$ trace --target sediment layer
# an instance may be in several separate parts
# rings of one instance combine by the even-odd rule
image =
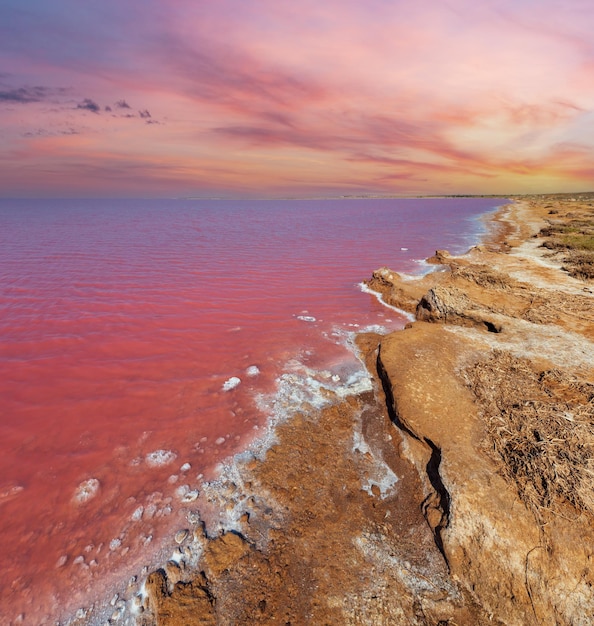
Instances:
[[[387,303],[415,314],[416,320],[404,330],[385,336],[361,334],[357,341],[374,383],[374,390],[336,402],[327,409],[306,411],[281,424],[264,459],[246,459],[221,488],[217,505],[236,522],[225,530],[198,521],[177,533],[178,557],[148,576],[134,613],[113,617],[113,622],[166,626],[201,624],[451,625],[590,624],[594,608],[594,298],[588,272],[587,229],[594,220],[594,196],[519,199],[499,214],[497,236],[459,258],[440,250],[435,256],[436,271],[418,280],[400,276],[386,267],[376,271],[368,283]],[[579,222],[586,252],[567,247],[562,225]]]

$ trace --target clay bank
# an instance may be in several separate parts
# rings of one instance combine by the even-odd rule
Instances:
[[[329,397],[328,406],[299,413],[277,425],[273,446],[244,455],[212,491],[203,491],[199,501],[211,514],[196,513],[176,535],[172,558],[147,576],[125,604],[116,598],[106,623],[172,626],[201,624],[472,625],[591,624],[594,607],[594,258],[594,195],[523,197],[505,206],[495,219],[492,238],[459,258],[440,250],[432,260],[436,270],[420,278],[403,277],[385,267],[375,271],[367,284],[388,304],[408,311],[416,319],[404,330],[387,335],[359,334],[357,346],[369,372],[369,384],[354,395]],[[72,623],[88,623],[88,615]]]

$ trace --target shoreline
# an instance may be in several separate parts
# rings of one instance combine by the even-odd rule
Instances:
[[[466,495],[456,476],[468,469],[462,464],[452,466],[439,428],[433,434],[431,418],[417,424],[419,414],[427,413],[427,399],[416,384],[413,395],[409,388],[419,378],[420,366],[427,367],[427,380],[446,377],[447,388],[463,396],[468,393],[454,373],[484,345],[484,337],[466,337],[466,331],[505,336],[488,330],[500,326],[499,311],[473,309],[466,300],[446,312],[449,319],[416,320],[409,329],[384,336],[361,333],[356,341],[374,385],[324,409],[295,414],[271,426],[276,443],[256,454],[247,450],[234,460],[233,468],[212,493],[213,503],[231,522],[225,531],[204,525],[200,517],[176,534],[173,558],[149,575],[131,610],[113,608],[109,623],[177,626],[182,624],[299,623],[355,624],[397,623],[426,624],[538,623],[533,592],[496,562],[494,571],[505,581],[505,588],[483,569],[494,561],[486,557],[481,567],[456,555],[469,553],[479,535],[459,526],[458,509],[487,524],[488,516],[476,514],[476,493]],[[491,277],[486,267],[502,271],[501,261],[533,235],[539,224],[526,222],[526,211],[542,220],[547,211],[511,203],[502,207],[487,220],[491,226],[481,244],[458,258],[441,253],[441,268],[409,283],[380,276],[374,287],[390,305],[415,315],[421,297],[461,268],[481,266],[474,284]],[[473,443],[468,449],[497,476],[497,463],[482,453],[475,440],[483,437],[473,401],[468,405],[469,423],[457,424]],[[527,510],[516,516],[531,539],[535,537],[526,504],[506,482],[496,482],[509,510]],[[448,398],[432,401],[431,412],[449,410]],[[435,346],[445,352],[446,373],[435,372],[435,360],[444,359]],[[495,481],[478,464],[473,470],[487,483]],[[465,568],[481,582],[481,589],[464,577]],[[513,591],[521,601],[511,606],[503,600]],[[526,272],[521,260],[514,260],[511,272]],[[552,269],[539,278],[544,281],[560,270]],[[505,597],[494,605],[495,589]],[[72,626],[87,623],[84,618],[71,621]],[[418,351],[428,353],[418,364]],[[494,513],[496,522],[505,525],[504,520]],[[402,362],[410,365],[403,377]],[[430,385],[433,394],[442,390]]]

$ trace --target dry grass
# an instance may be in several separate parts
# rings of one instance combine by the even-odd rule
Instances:
[[[536,372],[525,359],[519,359],[506,352],[496,351],[491,357],[465,370],[466,380],[481,407],[486,426],[486,445],[490,454],[500,465],[505,478],[515,484],[519,495],[542,523],[548,511],[558,512],[564,503],[569,503],[580,512],[584,511],[594,514],[594,386],[560,370]]]
[[[584,280],[594,280],[594,216],[592,211],[585,211],[579,214],[567,213],[559,220],[542,229],[538,236],[546,239],[541,246],[561,254],[563,261],[563,267],[571,276]]]
[[[569,273],[573,277],[585,280],[590,280],[594,279],[594,251],[575,251],[571,250],[564,254],[564,262],[563,269]]]

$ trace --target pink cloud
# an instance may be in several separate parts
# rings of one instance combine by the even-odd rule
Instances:
[[[504,192],[506,180],[517,189],[549,173],[569,184],[588,180],[594,148],[591,126],[594,103],[594,46],[591,42],[594,15],[581,0],[569,0],[561,6],[551,0],[533,1],[489,0],[479,3],[464,0],[404,2],[339,0],[291,2],[280,0],[202,2],[136,3],[132,6],[107,0],[99,22],[91,28],[93,15],[81,5],[67,20],[60,17],[61,0],[43,10],[52,14],[19,33],[4,33],[12,74],[0,75],[0,135],[11,173],[1,181],[7,191],[19,176],[51,191],[73,184],[92,192],[114,186],[129,193],[149,187],[158,192],[215,188],[247,193],[258,185],[269,191],[347,188],[438,191],[442,188],[496,186]],[[48,36],[36,42],[30,33],[44,33]],[[117,102],[129,102],[130,111],[117,108]],[[133,9],[143,9],[136,22]]]

